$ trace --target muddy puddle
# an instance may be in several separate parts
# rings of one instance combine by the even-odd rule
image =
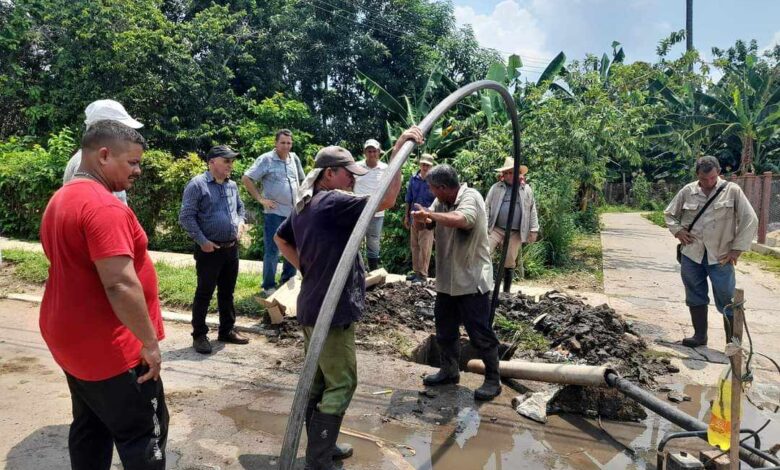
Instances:
[[[455,411],[450,420],[434,425],[421,425],[405,423],[403,415],[383,423],[356,412],[345,419],[340,440],[351,443],[355,448],[355,456],[348,461],[347,468],[372,469],[456,469],[655,469],[657,444],[666,434],[681,430],[648,410],[648,419],[635,423],[601,421],[574,415],[552,415],[545,425],[505,413],[495,417],[474,407],[466,406]],[[281,442],[287,422],[287,415],[258,409],[245,405],[223,409],[220,413],[233,421],[238,430],[254,431],[273,436]],[[758,429],[768,419],[774,420],[761,432],[762,448],[766,449],[780,441],[780,425],[776,421],[780,416],[769,411],[760,411],[748,404],[743,419],[745,428]],[[674,390],[690,396],[692,400],[678,405],[681,410],[706,422],[709,417],[709,405],[716,392],[713,388],[697,386],[671,386]],[[674,451],[685,450],[696,453],[708,447],[704,441],[696,439],[673,440],[667,448]],[[379,446],[369,439],[345,435],[360,433],[379,438],[383,445]],[[290,403],[292,396],[276,394],[275,398]],[[305,431],[299,449],[305,449]],[[665,399],[666,393],[658,393],[659,398]]]

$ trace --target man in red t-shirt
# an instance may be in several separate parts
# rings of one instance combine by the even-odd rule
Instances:
[[[112,192],[128,190],[141,173],[140,164],[147,143],[137,131],[117,121],[97,121],[85,133],[81,141],[82,162],[73,179],[53,195],[43,216],[40,236],[45,253],[50,262],[49,274],[40,312],[40,330],[55,360],[64,370],[71,394],[73,418],[69,435],[69,451],[72,469],[110,469],[114,442],[125,469],[164,469],[168,416],[160,374],[161,356],[158,341],[164,337],[158,294],[156,272],[147,251],[147,237],[132,210],[113,196]]]

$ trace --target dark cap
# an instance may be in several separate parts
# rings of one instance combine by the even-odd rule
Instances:
[[[220,157],[228,159],[233,159],[239,157],[240,155],[239,153],[232,150],[229,146],[225,145],[218,145],[213,147],[212,147],[206,155],[206,161],[211,160],[209,159]]]
[[[369,171],[363,166],[357,165],[351,153],[345,148],[338,146],[329,146],[321,149],[317,154],[315,158],[315,168],[344,167],[350,172],[358,176],[366,175]]]

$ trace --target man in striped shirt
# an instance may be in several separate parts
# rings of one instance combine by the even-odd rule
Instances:
[[[237,184],[230,179],[234,159],[240,155],[225,144],[212,148],[207,154],[208,170],[192,178],[184,190],[179,220],[182,227],[196,243],[194,256],[196,261],[197,285],[192,308],[193,346],[198,353],[211,354],[212,347],[207,336],[206,314],[215,289],[219,290],[217,296],[220,323],[218,337],[219,341],[236,344],[247,344],[249,340],[235,331],[234,292],[239,268],[238,243],[243,226],[245,215],[244,205],[239,196]]]

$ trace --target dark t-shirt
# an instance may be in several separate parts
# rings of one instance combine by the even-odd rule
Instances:
[[[277,232],[282,239],[296,247],[299,256],[300,268],[303,279],[300,292],[297,299],[297,320],[304,326],[315,326],[318,314],[336,268],[355,225],[367,202],[369,196],[357,196],[351,193],[333,190],[317,192],[301,212],[293,214],[282,223]],[[335,326],[344,326],[356,321],[361,317],[365,302],[365,278],[363,264],[358,254],[348,275],[331,324]]]

